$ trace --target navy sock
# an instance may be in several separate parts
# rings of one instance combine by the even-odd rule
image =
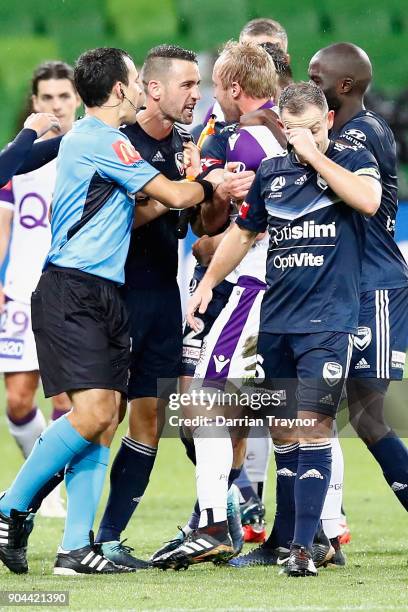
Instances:
[[[244,465],[241,469],[239,476],[235,480],[235,484],[239,487],[241,495],[244,500],[244,503],[248,501],[251,497],[255,497],[257,496],[248,477]]]
[[[157,448],[135,441],[126,436],[122,440],[121,446],[113,462],[110,475],[110,492],[108,502],[101,523],[97,537],[97,542],[115,541],[120,539],[121,532],[125,529],[143,495],[148,484],[150,475],[156,458]]]
[[[62,469],[51,477],[41,488],[36,494],[31,501],[27,507],[34,513],[36,513],[40,507],[42,502],[54,488],[58,486],[64,479],[65,469]]]
[[[196,455],[195,450],[194,441],[192,437],[188,437],[186,436],[182,427],[180,427],[179,431],[180,439],[183,444],[185,448],[186,454],[190,461],[195,465],[196,465]]]
[[[198,529],[198,527],[200,519],[200,514],[201,514],[198,500],[196,500],[193,510],[193,511],[188,521],[188,525],[190,529],[194,530]]]
[[[299,445],[299,458],[294,490],[296,511],[296,517],[293,543],[303,546],[310,551],[314,537],[319,525],[320,518],[331,476],[331,441],[317,443],[305,443]]]
[[[408,511],[408,449],[399,437],[392,430],[389,433],[376,443],[368,447],[369,450],[380,466],[387,482],[404,508]]]
[[[281,445],[274,444],[274,450],[276,466],[276,510],[273,528],[271,533],[266,542],[266,547],[275,548],[279,546],[286,548],[290,548],[290,544],[293,538],[295,523],[295,497],[294,492],[295,480],[298,467],[299,451],[299,444],[297,442]]]
[[[240,468],[231,468],[228,480],[228,489],[230,488],[233,483],[235,483],[236,480],[239,476],[241,472],[242,468],[243,467],[238,467]]]

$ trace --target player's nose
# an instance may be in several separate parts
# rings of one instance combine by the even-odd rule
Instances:
[[[54,99],[52,105],[52,109],[54,113],[55,114],[56,114],[62,109],[62,105],[60,101],[57,98],[55,101]]]
[[[198,85],[192,89],[191,95],[192,99],[196,101],[201,99],[201,93]]]

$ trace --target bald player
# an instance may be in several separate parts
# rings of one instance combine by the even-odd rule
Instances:
[[[384,400],[390,381],[402,379],[405,362],[405,354],[408,331],[408,268],[394,238],[397,209],[397,180],[395,140],[390,128],[381,116],[364,108],[364,97],[372,78],[372,67],[369,57],[361,48],[349,43],[338,43],[320,50],[312,58],[309,65],[309,78],[324,90],[330,109],[335,110],[335,115],[332,135],[359,148],[366,148],[373,154],[379,165],[383,188],[380,208],[377,213],[369,222],[362,271],[358,334],[354,336],[354,346],[347,389],[351,422],[354,428],[381,467],[386,480],[404,508],[408,511],[408,452],[406,446],[384,420]]]

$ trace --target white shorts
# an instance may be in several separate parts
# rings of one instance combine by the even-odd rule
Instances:
[[[260,312],[261,305],[266,285],[254,277],[244,276],[239,278],[226,305],[218,316],[209,333],[204,340],[198,364],[196,368],[194,378],[204,379],[208,383],[212,381],[239,380],[253,376],[256,366],[256,349],[259,330]]]
[[[32,330],[31,319],[31,306],[26,304],[10,300],[6,302],[4,310],[0,316],[0,373],[7,373],[34,371],[39,369],[35,341]]]

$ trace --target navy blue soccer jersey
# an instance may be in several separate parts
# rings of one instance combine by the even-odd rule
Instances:
[[[178,240],[176,234],[176,227],[179,221],[179,211],[171,210],[164,215],[132,231],[129,251],[125,268],[125,282],[127,286],[135,289],[140,288],[148,289],[174,283],[177,277],[178,261]],[[183,151],[183,143],[192,139],[190,134],[178,126],[174,126],[166,138],[158,140],[147,134],[137,122],[121,129],[145,160],[170,180],[180,180],[185,178],[185,173]]]
[[[408,268],[394,238],[396,216],[398,207],[397,190],[396,146],[394,137],[390,128],[382,117],[370,111],[362,110],[345,124],[333,137],[340,139],[360,148],[365,148],[373,154],[379,166],[382,184],[382,195],[381,204],[375,216],[371,218],[368,225],[365,250],[362,269],[361,292],[372,290],[381,289],[401,288],[408,285]]]
[[[361,262],[363,256],[367,221],[365,217],[341,201],[314,169],[299,162],[292,152],[263,161],[237,220],[238,226],[257,232],[263,232],[267,227],[270,235],[266,278],[268,286],[262,305],[260,331],[272,333],[310,333],[327,331],[355,333],[358,323]],[[326,155],[335,162],[352,172],[380,179],[377,163],[371,153],[338,143],[330,142]]]
[[[217,122],[215,126],[216,130],[215,134],[208,136],[204,141],[201,151],[202,175],[204,177],[211,171],[218,168],[224,168],[227,160],[226,155],[228,140],[231,135],[235,133],[238,125],[237,123],[222,124]]]
[[[50,263],[63,267],[73,268],[120,283],[124,283],[124,266],[129,244],[134,212],[134,194],[145,186],[152,178],[158,175],[158,171],[142,159],[124,134],[93,116],[88,116],[74,124],[72,130],[63,138],[57,161],[57,178],[53,202],[51,223],[52,241],[45,267]]]

